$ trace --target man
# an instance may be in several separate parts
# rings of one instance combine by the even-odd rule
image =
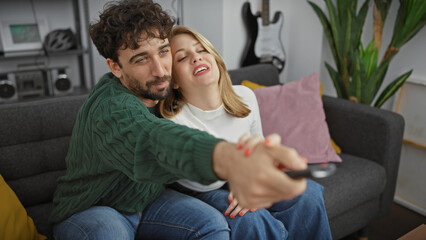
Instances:
[[[303,193],[306,188],[306,180],[292,180],[276,167],[284,167],[296,170],[306,168],[305,164],[294,150],[282,146],[268,147],[258,145],[248,158],[235,145],[213,137],[206,133],[175,124],[170,121],[158,118],[150,112],[160,99],[165,98],[169,92],[172,61],[167,37],[174,23],[161,7],[150,0],[140,1],[125,1],[109,4],[101,14],[99,22],[90,26],[90,35],[100,54],[105,57],[111,72],[103,76],[79,111],[66,160],[67,174],[60,178],[54,198],[55,207],[50,218],[56,239],[129,239],[142,238],[173,239],[189,239],[195,237],[202,239],[229,239],[229,229],[222,213],[194,198],[165,188],[165,184],[184,178],[206,184],[222,179],[228,181],[230,187],[241,206],[249,208],[269,207],[275,202],[285,199],[289,200]]]

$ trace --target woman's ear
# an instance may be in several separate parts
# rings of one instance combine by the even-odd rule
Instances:
[[[179,87],[179,85],[177,83],[173,82],[172,85],[173,90],[174,89],[178,89]]]
[[[108,58],[107,57],[106,62],[111,71],[116,77],[120,79],[122,76],[121,68],[120,68],[119,64],[112,60],[113,59]]]

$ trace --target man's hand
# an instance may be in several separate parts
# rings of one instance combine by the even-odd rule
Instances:
[[[306,164],[294,149],[286,147],[281,145],[268,148],[267,144],[257,144],[248,156],[244,156],[244,151],[237,150],[237,145],[225,142],[219,142],[216,146],[213,153],[213,168],[218,177],[228,181],[229,186],[234,196],[238,200],[241,207],[251,209],[255,208],[268,207],[274,203],[283,200],[289,200],[303,193],[306,188],[306,179],[295,180],[290,178],[277,167],[278,166],[293,170],[301,170],[306,168]]]

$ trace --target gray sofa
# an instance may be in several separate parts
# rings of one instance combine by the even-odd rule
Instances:
[[[403,117],[392,112],[378,109],[336,98],[324,96],[323,101],[331,136],[342,149],[342,163],[338,164],[338,170],[335,175],[319,181],[325,188],[324,196],[334,240],[339,239],[367,227],[371,221],[389,213],[392,205],[398,169],[404,124]],[[65,158],[71,133],[77,112],[88,95],[80,95],[0,105],[0,173],[17,195],[34,221],[40,233],[51,236],[47,221],[52,208],[52,197],[56,187],[56,179],[65,173]],[[270,65],[262,64],[229,71],[234,84],[238,84],[245,79],[266,85],[278,84],[278,71]]]

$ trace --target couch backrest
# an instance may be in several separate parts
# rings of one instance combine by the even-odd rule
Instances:
[[[70,137],[77,113],[87,95],[46,99],[8,104],[0,104],[0,173],[15,192],[25,207],[31,207],[51,200],[56,187],[56,178],[64,174],[65,166],[64,159],[67,153]],[[277,69],[270,64],[258,64],[229,71],[233,84],[240,84],[242,80],[249,80],[266,86],[279,84],[279,77]]]
[[[271,64],[259,64],[255,65],[252,65],[232,70],[229,71],[229,74],[234,85],[239,85],[244,80],[248,80],[262,85],[269,86],[280,84],[279,79],[279,73],[277,69]]]
[[[87,95],[71,96],[0,105],[0,173],[16,194],[36,224],[42,222],[44,228],[50,211],[52,198],[57,185],[57,178],[65,173],[65,157],[67,153],[70,137],[79,108],[87,97]],[[44,210],[43,205],[47,205]]]
[[[53,207],[52,200],[57,184],[57,178],[65,174],[65,159],[68,149],[70,138],[78,111],[88,95],[81,95],[22,102],[7,104],[0,104],[0,173],[16,194],[34,221],[39,232],[46,235],[50,236],[48,218]],[[247,80],[268,86],[280,83],[277,69],[270,64],[260,64],[229,71],[233,84],[240,84],[242,80]]]

